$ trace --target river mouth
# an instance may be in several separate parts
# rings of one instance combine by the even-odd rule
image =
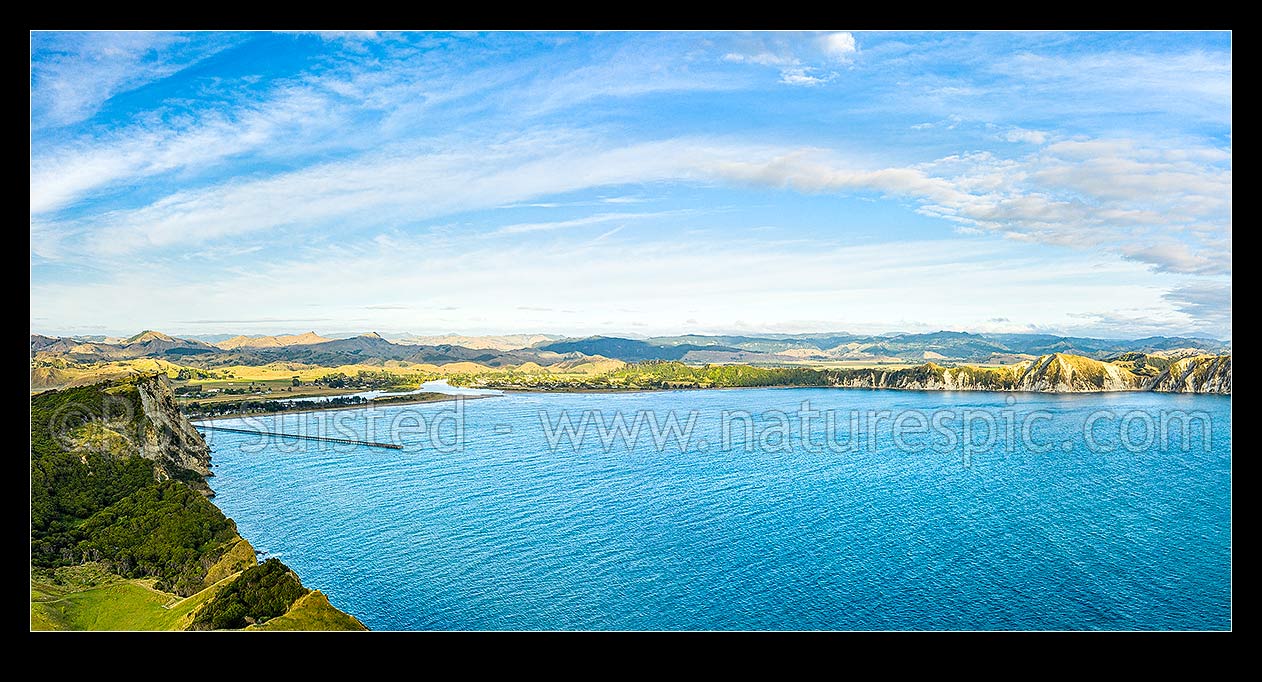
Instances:
[[[402,397],[424,393],[438,393],[455,396],[495,396],[502,395],[501,391],[489,389],[465,388],[452,386],[445,380],[434,380],[423,383],[419,388],[407,391],[371,390],[328,396],[317,396],[276,400],[274,402],[292,405],[327,403],[336,399],[354,399],[371,400],[379,398]]]

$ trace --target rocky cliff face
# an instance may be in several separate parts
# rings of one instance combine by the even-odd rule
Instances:
[[[1130,371],[1116,365],[1079,356],[1060,353],[1055,353],[1033,360],[1024,367],[1014,390],[1045,392],[1096,392],[1137,390],[1142,387],[1143,380]]]
[[[1147,385],[1148,390],[1167,392],[1220,394],[1230,395],[1232,391],[1232,359],[1230,355],[1219,356],[1206,355],[1182,359],[1173,363]]]
[[[1004,367],[986,368],[967,366],[943,367],[933,363],[898,370],[854,369],[831,370],[828,375],[831,385],[842,387],[920,390],[1068,392],[1150,391],[1231,394],[1231,356],[1203,356],[1176,361],[1155,377],[1141,375],[1124,366],[1069,354],[1053,353],[1030,361]]]
[[[167,380],[163,375],[135,379],[106,391],[110,396],[128,406],[107,419],[92,420],[77,428],[72,435],[72,450],[78,452],[101,452],[119,456],[131,456],[137,453],[154,462],[155,477],[160,481],[171,479],[179,480],[206,496],[214,495],[204,477],[211,476],[209,447],[188,420],[178,410]]]
[[[205,494],[210,494],[209,486],[200,478],[213,475],[210,470],[210,449],[201,436],[175,404],[173,394],[165,376],[158,375],[140,380],[136,384],[143,412],[147,422],[144,427],[140,444],[142,456],[155,462],[155,470],[160,480],[167,478],[179,478]],[[183,475],[181,470],[197,473],[196,479]]]
[[[835,386],[857,388],[886,388],[910,390],[988,390],[995,391],[1016,390],[1018,374],[1014,368],[1007,367],[997,368],[958,367],[946,368],[932,362],[921,366],[894,370],[836,370],[829,373],[831,383]]]

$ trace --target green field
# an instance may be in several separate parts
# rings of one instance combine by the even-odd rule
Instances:
[[[182,630],[191,621],[192,613],[212,597],[224,583],[219,583],[187,598],[153,589],[153,579],[123,579],[111,575],[98,565],[86,564],[55,572],[40,571],[31,577],[31,629],[37,630]]]
[[[229,389],[238,389],[247,390],[245,394],[218,393],[209,397],[191,398],[184,396],[177,396],[177,403],[183,405],[193,401],[203,404],[238,401],[249,399],[253,400],[286,399],[305,397],[318,397],[344,395],[363,391],[363,388],[345,388],[339,389],[318,385],[306,384],[294,387],[290,379],[268,379],[270,380],[205,382],[203,381],[189,382],[222,391]],[[173,382],[174,386],[180,387],[185,382]]]

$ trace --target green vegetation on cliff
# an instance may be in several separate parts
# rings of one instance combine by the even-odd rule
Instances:
[[[1169,358],[1151,355],[1140,352],[1126,352],[1109,359],[1111,363],[1128,370],[1137,376],[1148,377],[1155,377],[1168,368],[1173,361]]]
[[[125,578],[158,577],[156,588],[186,596],[202,590],[209,565],[218,558],[214,551],[237,537],[235,524],[203,496],[181,483],[174,481],[165,481],[142,489],[92,516],[78,530],[76,552],[85,559],[104,561]]]
[[[335,630],[366,630],[367,628],[354,617],[332,606],[325,595],[317,590],[313,590],[297,600],[285,614],[262,623],[251,625],[246,630],[287,630],[312,631]]]
[[[55,567],[102,560],[122,577],[157,577],[158,588],[189,596],[202,588],[209,553],[236,535],[235,525],[199,493],[177,480],[159,480],[153,461],[126,447],[143,441],[151,422],[146,416],[136,381],[116,385],[104,384],[43,393],[31,398],[32,428],[32,564],[39,567]],[[105,431],[119,436],[103,451],[92,451]],[[168,461],[163,471],[174,471],[180,479],[197,475]],[[97,435],[85,441],[84,432]]]
[[[210,502],[202,474],[209,470],[209,452],[204,441],[177,409],[165,378],[137,377],[122,381],[41,393],[31,398],[31,515],[31,624],[33,629],[122,629],[133,630],[238,627],[282,615],[306,591],[293,573],[276,560],[258,568],[253,548],[237,534],[235,524]]]
[[[73,452],[73,434],[95,420],[128,423],[139,429],[137,415],[141,413],[139,396],[132,386],[108,393],[103,385],[97,385],[43,393],[31,398],[31,455],[32,535],[34,559],[37,566],[68,562],[69,556],[62,556],[69,540],[64,535],[90,516],[154,481],[153,463],[138,457],[117,457],[101,452]]]
[[[225,587],[203,608],[195,615],[190,629],[240,629],[257,622],[263,622],[284,614],[294,602],[307,593],[296,575],[278,559],[272,558],[242,572],[240,576]]]

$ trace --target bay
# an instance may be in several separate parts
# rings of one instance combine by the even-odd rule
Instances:
[[[338,433],[401,443],[399,450],[210,431],[216,502],[256,547],[278,557],[373,630],[646,630],[1223,629],[1231,626],[1231,408],[1230,397],[1134,393],[1060,395],[847,390],[810,388],[567,394],[522,394],[455,402],[272,416],[237,423],[281,432]],[[626,419],[694,421],[689,440],[656,444],[646,420],[635,443],[603,443],[595,423],[610,424],[620,414]],[[1162,443],[1160,425],[1170,415],[1203,415],[1212,432],[1206,441],[1202,422]],[[580,446],[558,438],[558,419],[590,426]],[[942,418],[941,430],[916,428],[916,415]],[[802,408],[819,413],[803,439]]]

